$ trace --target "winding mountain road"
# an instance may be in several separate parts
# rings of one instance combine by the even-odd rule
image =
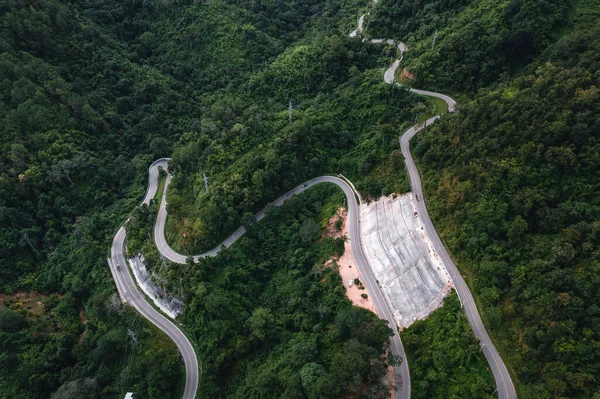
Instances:
[[[416,208],[424,225],[426,233],[431,240],[435,250],[449,273],[473,331],[480,343],[481,348],[493,374],[497,389],[499,399],[517,399],[515,388],[509,373],[499,353],[495,347],[484,326],[469,288],[442,242],[431,220],[426,207],[420,177],[414,160],[410,151],[410,139],[421,130],[439,119],[442,115],[435,115],[421,124],[416,125],[407,130],[400,138],[400,144],[410,178],[412,193],[422,201],[415,201]],[[393,63],[384,74],[384,81],[389,84],[395,84],[395,74],[408,47],[400,41],[397,45],[400,52],[400,58]],[[439,98],[447,103],[448,112],[455,112],[456,102],[450,97],[444,94],[424,90],[409,88],[410,92],[420,95]],[[359,28],[354,32],[361,33],[364,20],[364,15],[359,20]],[[370,43],[382,43],[386,39],[372,39]],[[388,39],[386,43],[391,44],[397,43]],[[396,85],[401,86],[398,82]]]
[[[516,399],[516,392],[508,371],[485,329],[472,296],[463,278],[442,243],[428,214],[425,204],[418,170],[410,152],[409,141],[415,134],[441,117],[437,114],[424,122],[408,129],[400,138],[400,144],[409,174],[413,193],[423,199],[414,203],[437,253],[448,270],[470,323],[493,373],[500,399]],[[176,344],[183,358],[186,371],[186,380],[183,399],[195,399],[201,372],[193,345],[179,328],[154,308],[140,292],[129,270],[124,252],[126,235],[124,227],[121,227],[115,235],[111,249],[111,256],[108,260],[110,270],[122,300],[134,307],[137,311],[169,336]],[[348,206],[349,239],[351,243],[352,254],[363,277],[364,282],[371,295],[379,316],[388,322],[394,332],[390,346],[392,353],[403,358],[402,366],[396,367],[396,373],[401,375],[402,384],[396,392],[396,399],[410,399],[411,388],[408,364],[392,313],[371,271],[360,243],[360,230],[358,205],[353,187],[344,179],[332,176],[322,176],[310,180],[288,192],[271,203],[278,207],[286,200],[304,191],[317,184],[326,183],[334,184],[341,188],[346,195]],[[176,263],[185,264],[189,256],[177,253],[168,245],[165,235],[165,227],[167,215],[166,204],[166,192],[172,176],[168,173],[154,229],[154,239],[159,252],[168,259]],[[157,192],[159,179],[159,167],[168,172],[168,158],[163,158],[154,162],[149,169],[149,186],[142,204],[149,204]],[[386,39],[372,39],[371,43],[384,43],[397,46],[401,55],[384,74],[384,82],[394,84],[396,70],[400,64],[407,49],[404,43]],[[229,247],[247,231],[241,226],[234,233],[213,249],[202,254],[192,256],[195,262],[204,257],[216,256],[223,247]],[[412,93],[439,98],[446,102],[449,112],[454,112],[457,103],[445,94],[409,88]],[[359,26],[350,36],[361,35],[364,15],[359,18]],[[266,213],[262,210],[255,215],[258,222]]]
[[[394,334],[391,340],[390,347],[392,354],[406,358],[403,346],[398,333],[393,314],[383,296],[382,291],[372,273],[360,243],[359,211],[355,193],[350,184],[342,178],[331,176],[320,176],[312,179],[298,186],[281,196],[270,204],[280,206],[288,199],[305,191],[317,184],[327,183],[334,184],[341,188],[346,197],[348,206],[348,221],[349,239],[353,256],[364,280],[364,283],[372,298],[379,317],[387,321]],[[154,239],[160,253],[168,259],[176,263],[185,264],[189,256],[179,254],[170,247],[165,238],[165,225],[167,216],[166,203],[166,191],[171,178],[171,174],[168,174],[160,207],[154,230]],[[231,235],[215,248],[202,254],[192,256],[196,263],[200,258],[216,256],[223,247],[229,247],[247,231],[244,227],[240,227]],[[409,381],[402,385],[402,389],[397,390],[397,399],[410,398],[410,381],[407,361],[403,361],[400,367],[396,367],[396,373],[402,376],[402,381]],[[168,164],[165,160],[160,162],[155,162],[151,168],[158,170],[159,166],[167,170]],[[266,216],[264,209],[254,215],[258,222]],[[151,171],[151,176],[158,176],[158,171]]]
[[[463,306],[469,322],[493,373],[498,393],[499,399],[516,399],[517,395],[513,383],[506,367],[488,334],[484,326],[471,293],[463,278],[439,237],[435,228],[428,214],[422,189],[420,177],[415,162],[411,155],[409,142],[414,135],[441,116],[437,115],[429,119],[422,124],[412,127],[403,134],[400,139],[401,149],[406,161],[406,165],[409,173],[413,194],[420,197],[422,201],[415,201],[416,208],[425,227],[426,232],[432,243],[434,248],[447,270],[453,282],[455,288]],[[438,94],[432,93],[427,95]]]
[[[127,264],[125,253],[126,232],[123,224],[118,230],[113,240],[111,248],[111,256],[107,261],[118,291],[123,302],[129,304],[144,317],[168,335],[175,343],[183,359],[186,372],[185,386],[183,395],[183,399],[194,399],[197,391],[201,371],[199,367],[197,355],[192,344],[182,331],[170,320],[154,308],[140,291],[134,280]],[[167,159],[159,159],[149,167],[149,183],[146,195],[142,203],[147,205],[155,195],[158,188],[158,166],[167,164]]]

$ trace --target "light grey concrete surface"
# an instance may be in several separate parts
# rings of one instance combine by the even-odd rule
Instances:
[[[409,141],[416,133],[430,125],[440,118],[439,114],[418,125],[411,127],[401,137],[400,141],[401,149],[405,159],[411,183],[412,191],[415,195],[419,195],[422,200],[415,203],[428,236],[433,244],[435,250],[448,271],[465,311],[468,320],[473,330],[475,336],[480,342],[480,346],[494,376],[499,399],[517,399],[516,391],[510,375],[499,353],[495,347],[484,326],[472,295],[466,283],[442,242],[428,214],[426,206],[418,170],[410,151]],[[454,109],[454,101],[449,98],[452,102],[447,101],[449,109]],[[422,91],[423,95],[430,95],[430,92]]]
[[[450,279],[443,265],[433,254],[412,203],[412,193],[394,197],[385,197],[367,204],[363,203],[360,207],[361,229],[363,249],[375,277],[379,282],[391,308],[398,327],[407,328],[416,320],[423,319],[443,303],[443,299],[450,292],[451,286]]]
[[[124,227],[120,227],[113,240],[111,248],[111,256],[108,260],[109,267],[120,296],[124,303],[129,304],[144,317],[168,335],[176,345],[183,359],[186,372],[185,385],[183,395],[183,399],[191,399],[195,398],[201,372],[194,347],[182,331],[171,321],[158,311],[148,302],[135,283],[127,263],[124,252],[125,248],[126,232]]]
[[[358,21],[358,25],[356,29],[349,34],[350,37],[355,37],[358,35],[362,34],[363,26],[365,15],[361,15]]]
[[[122,301],[132,307],[171,338],[176,345],[183,359],[186,373],[185,385],[183,395],[183,399],[191,399],[195,398],[201,372],[195,350],[192,344],[186,336],[175,324],[154,308],[140,291],[135,282],[125,256],[126,231],[122,225],[114,236],[111,248],[111,256],[107,261],[114,281]],[[149,184],[143,203],[148,204],[155,195],[158,187],[158,166],[168,168],[168,158],[163,158],[154,162],[149,169]]]
[[[142,255],[137,255],[128,259],[128,262],[138,286],[153,302],[163,313],[174,319],[180,314],[183,313],[184,304],[180,299],[168,294],[162,287],[162,286],[153,281],[152,276],[156,277],[156,276],[148,272],[145,261]]]
[[[183,398],[194,398],[197,390],[200,370],[194,348],[182,332],[170,321],[152,307],[140,293],[132,278],[124,256],[125,230],[122,226],[114,237],[108,264],[120,296],[124,302],[131,304],[137,311],[166,333],[176,344],[184,359],[186,371],[186,381]],[[411,387],[409,371],[403,347],[396,327],[395,318],[376,281],[362,249],[357,202],[351,187],[344,180],[328,176],[322,176],[308,181],[307,186],[327,182],[337,184],[346,194],[349,210],[349,230],[350,240],[355,242],[352,246],[352,253],[374,302],[380,317],[388,321],[394,332],[391,342],[391,350],[393,354],[402,356],[404,360],[396,372],[401,375],[401,385],[396,392],[396,398],[409,399]],[[454,283],[476,337],[481,341],[481,347],[492,369],[497,386],[499,398],[517,398],[514,386],[505,365],[486,332],[469,290],[438,236],[427,212],[424,201],[418,201],[415,206],[423,218],[424,230],[429,234],[435,255],[440,257]],[[400,141],[402,152],[405,157],[413,191],[423,199],[420,178],[409,148],[409,140],[420,130],[440,117],[439,115],[429,118],[425,123],[411,128],[403,134]],[[159,251],[171,260],[180,263],[185,263],[187,256],[176,253],[169,247],[164,236],[164,227],[166,219],[166,195],[163,195],[155,227],[155,241]],[[413,287],[420,287],[417,294],[422,294],[437,286],[435,279],[423,278],[418,267],[414,267],[407,270]],[[167,158],[155,161],[150,168],[148,190],[143,202],[148,203],[153,198],[158,186],[158,167],[169,164]],[[195,256],[194,261],[203,256],[215,256],[223,246],[230,246],[246,231],[241,228],[216,248],[204,254]],[[449,112],[454,112],[456,103],[448,95],[415,89],[409,89],[413,93],[441,98],[447,103]],[[400,41],[398,47],[402,56],[384,74],[384,81],[394,84],[394,76],[407,47]],[[394,232],[388,227],[388,242],[401,260],[403,255],[393,247],[393,243],[402,238],[401,231]],[[307,187],[299,186],[279,198],[274,204],[279,205],[288,198],[303,191]],[[373,39],[372,43],[395,43],[390,39]],[[259,221],[264,215],[264,210],[256,214]],[[171,177],[168,174],[165,186],[165,193]],[[359,19],[361,31],[364,16]],[[408,242],[404,246],[409,248],[412,244]]]

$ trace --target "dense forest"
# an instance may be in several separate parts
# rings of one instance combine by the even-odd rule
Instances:
[[[152,86],[147,78],[153,72],[137,63],[132,49],[86,14],[86,10],[69,2],[49,1],[4,1],[0,6],[0,97],[0,241],[0,291],[3,295],[0,310],[0,398],[68,398],[76,396],[93,398],[122,396],[128,387],[156,398],[180,391],[182,369],[174,344],[133,312],[122,308],[106,266],[107,250],[113,230],[132,208],[144,188],[144,174],[150,161],[164,149],[165,137],[149,109],[156,97],[165,97],[169,87]],[[141,11],[141,3],[130,2],[131,14],[122,14],[122,21]],[[136,334],[139,344],[134,347],[127,330]],[[31,291],[38,293],[29,298],[23,298]],[[132,97],[121,101],[125,93]],[[158,380],[157,375],[169,376]]]
[[[344,193],[335,185],[319,185],[277,207],[270,207],[264,220],[258,223],[247,223],[249,230],[239,243],[224,251],[217,257],[203,259],[192,267],[171,263],[166,269],[159,259],[152,241],[147,237],[153,226],[156,205],[138,207],[127,225],[127,235],[132,237],[128,249],[143,252],[151,270],[169,282],[169,291],[183,298],[187,304],[182,320],[188,333],[197,338],[198,348],[204,368],[199,397],[240,397],[338,398],[354,394],[368,394],[368,398],[385,398],[393,382],[386,376],[387,362],[384,353],[390,342],[391,329],[371,312],[353,306],[347,298],[339,275],[335,267],[323,267],[327,260],[344,252],[344,238],[332,239],[323,234],[325,225],[343,203]]]
[[[353,306],[346,297],[339,274],[334,267],[322,268],[325,261],[335,254],[343,253],[343,239],[321,238],[324,226],[342,203],[343,193],[335,186],[320,185],[280,206],[271,208],[266,219],[252,226],[249,232],[234,249],[226,250],[220,257],[203,259],[196,268],[172,267],[169,272],[172,281],[181,278],[191,282],[183,288],[188,303],[184,321],[200,339],[199,346],[205,363],[211,365],[206,371],[200,393],[200,397],[235,397],[337,398],[360,394],[373,398],[386,398],[390,388],[384,384],[387,366],[382,356],[390,341],[391,329],[371,312]]]
[[[456,93],[472,93],[489,85],[499,79],[508,81],[513,74],[532,60],[566,28],[569,14],[575,1],[529,0],[393,0],[384,7],[375,7],[366,27],[367,32],[377,37],[387,37],[402,38],[408,45],[410,50],[405,58],[408,69],[415,74],[415,87],[437,88]]]
[[[438,398],[453,398],[494,399],[495,383],[485,357],[481,356],[481,350],[464,313],[461,308],[458,297],[454,292],[450,297],[445,299],[443,307],[437,310],[425,320],[417,321],[409,328],[401,334],[410,368],[412,389],[411,397],[419,399]]]
[[[389,159],[394,131],[384,122],[409,120],[413,109],[422,111],[427,103],[380,84],[378,72],[394,54],[382,47],[363,47],[345,38],[348,24],[355,20],[356,9],[339,3],[310,1],[260,4],[253,2],[198,4],[191,2],[96,1],[76,2],[11,0],[1,3],[0,62],[0,148],[0,235],[3,244],[0,250],[0,396],[12,398],[119,397],[129,388],[148,398],[179,395],[183,372],[173,344],[133,312],[120,306],[106,262],[112,234],[136,205],[145,188],[147,168],[153,159],[175,153],[174,170],[183,177],[186,169],[195,173],[191,149],[200,144],[217,162],[225,144],[237,158],[259,143],[274,148],[269,159],[254,159],[258,151],[245,160],[263,162],[268,173],[282,173],[279,184],[260,193],[259,202],[297,180],[321,170],[332,154],[318,155],[321,140],[331,148],[345,140],[335,154],[346,154],[356,142],[356,131],[333,131],[348,109],[343,96],[362,95],[361,113],[353,118],[360,122],[374,102],[385,104],[376,118],[363,121],[363,150],[345,158],[349,169],[389,175],[394,169],[377,169],[378,163]],[[328,336],[312,330],[305,338],[317,345],[306,379],[315,382],[313,397],[340,389],[354,391],[365,381],[376,392],[382,365],[376,361],[356,374],[356,384],[332,388],[331,359],[344,360],[335,353],[346,345],[350,353],[365,354],[367,359],[382,351],[386,333],[369,314],[349,308],[339,291],[339,283],[332,275],[313,299],[331,307],[326,316],[303,310],[311,322],[319,319]],[[254,341],[247,350],[249,363],[253,353],[279,353],[285,349],[277,344],[262,349]],[[287,160],[268,169],[290,147],[299,153],[292,171]],[[390,179],[371,188],[376,195],[407,183]],[[288,128],[285,109],[290,96],[295,100],[294,129]],[[374,325],[371,335],[348,327],[348,317],[356,318],[358,325]],[[299,77],[293,74],[298,59],[315,68]],[[302,340],[305,329],[282,324],[281,334],[299,333]],[[232,217],[237,222],[254,204],[243,204]],[[312,118],[310,108],[328,105],[327,112]],[[209,359],[230,369],[232,354],[225,360]],[[319,257],[306,255],[302,271]],[[217,193],[220,180],[208,171]],[[253,178],[255,166],[239,163],[247,169]],[[218,388],[207,379],[207,391]],[[177,191],[172,190],[173,206],[177,204]],[[240,148],[231,143],[237,134]]]
[[[600,342],[600,293],[599,244],[598,221],[600,217],[599,182],[600,82],[600,2],[591,0],[582,2],[573,10],[559,40],[546,48],[535,60],[510,80],[481,91],[458,112],[417,137],[413,147],[424,175],[430,213],[443,239],[458,261],[478,299],[485,322],[518,381],[520,396],[530,398],[567,397],[596,398],[600,393],[600,356],[597,349]]]
[[[174,174],[169,190],[167,237],[173,246],[184,253],[196,253],[214,246],[226,235],[239,226],[244,212],[257,211],[269,201],[305,180],[323,173],[340,172],[355,180],[360,191],[376,197],[394,192],[404,192],[409,188],[397,139],[402,126],[418,112],[427,112],[428,106],[401,90],[393,90],[382,82],[380,69],[361,72],[351,63],[348,70],[356,74],[330,92],[319,92],[317,96],[300,102],[293,114],[294,123],[289,127],[287,111],[264,113],[258,108],[227,108],[227,118],[219,114],[224,110],[215,104],[196,131],[184,134],[173,153],[171,168]],[[353,46],[358,50],[358,43],[347,42],[347,49],[340,38],[334,37],[331,46],[339,45],[340,54],[347,54]],[[267,75],[288,57],[287,52],[268,67]],[[205,192],[203,177],[205,172],[209,180],[209,194]],[[309,55],[316,59],[325,58],[328,54],[318,53]],[[285,109],[286,102],[282,99],[278,108]],[[328,51],[314,46],[309,51]],[[288,66],[281,70],[293,70]]]
[[[315,267],[344,247],[341,242],[321,237],[322,225],[342,200],[334,187],[313,189],[254,226],[248,215],[294,185],[322,173],[344,173],[367,199],[410,190],[397,136],[415,120],[433,113],[434,103],[382,82],[382,71],[398,56],[396,48],[370,45],[347,37],[367,3],[306,0],[267,2],[100,0],[4,0],[0,5],[0,300],[0,398],[118,397],[130,389],[147,398],[178,397],[184,372],[174,344],[130,309],[121,307],[106,262],[113,233],[133,210],[129,247],[149,255],[150,267],[166,277],[170,291],[183,297],[187,305],[181,320],[196,342],[205,367],[200,393],[209,397],[342,397],[355,394],[373,398],[386,397],[384,352],[390,330],[371,313],[350,306],[335,269]],[[599,373],[598,173],[600,6],[597,0],[552,2],[548,0],[394,0],[370,9],[365,32],[408,42],[405,65],[414,75],[414,86],[462,94],[458,111],[417,136],[412,146],[423,174],[431,216],[471,287],[488,328],[514,378],[522,398],[584,398],[600,396]],[[487,396],[493,383],[452,296],[444,308],[405,332],[417,397]],[[171,156],[174,178],[169,190],[168,239],[175,248],[187,254],[209,248],[242,222],[252,229],[238,245],[197,265],[173,265],[160,269],[148,234],[156,208],[136,208],[146,186],[148,164],[161,156]],[[442,356],[448,342],[457,342],[450,356]],[[208,176],[210,192],[204,192],[203,174]],[[466,371],[459,377],[440,368]]]

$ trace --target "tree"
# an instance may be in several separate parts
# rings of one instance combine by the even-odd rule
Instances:
[[[311,362],[305,364],[300,371],[300,376],[302,385],[307,392],[312,392],[319,378],[325,374],[325,368],[320,364],[315,362]]]
[[[9,309],[4,308],[0,310],[0,331],[2,331],[10,333],[14,333],[25,328],[27,324],[23,315],[14,311]]]
[[[275,320],[272,314],[269,310],[265,308],[259,307],[253,311],[251,316],[247,319],[246,324],[250,331],[252,335],[256,338],[261,341],[266,341],[274,333],[273,329],[275,328]]]
[[[299,231],[299,235],[302,242],[306,243],[311,242],[315,240],[319,232],[319,228],[317,224],[314,219],[306,219],[303,223]]]
[[[247,213],[244,213],[241,219],[241,223],[243,227],[245,227],[247,231],[250,231],[257,221],[256,222],[256,218],[254,214],[250,212],[245,212]]]

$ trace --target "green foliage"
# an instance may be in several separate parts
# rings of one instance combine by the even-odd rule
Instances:
[[[179,288],[187,303],[183,321],[197,340],[204,364],[211,364],[204,371],[200,392],[202,397],[261,397],[336,398],[358,393],[366,386],[383,396],[389,389],[382,382],[387,366],[382,356],[388,346],[391,330],[371,312],[353,306],[346,297],[339,275],[335,269],[321,267],[326,260],[343,252],[343,240],[320,237],[323,230],[315,221],[331,217],[331,198],[339,199],[334,209],[339,208],[340,189],[332,185],[319,185],[285,202],[283,206],[270,209],[266,218],[257,224],[233,247],[223,250],[218,257],[204,259],[194,266],[171,265],[169,273],[190,283]]]
[[[490,399],[494,398],[495,386],[493,376],[477,342],[466,317],[460,305],[458,297],[453,293],[450,297],[445,299],[443,307],[437,310],[426,319],[415,323],[401,334],[407,355],[411,373],[412,395],[416,398],[481,398]]]
[[[3,308],[4,309],[0,309],[0,330],[7,333],[14,333],[26,327],[25,319],[23,315],[12,310]]]
[[[373,397],[386,392],[378,383],[385,366],[380,356],[390,331],[370,313],[349,307],[336,272],[313,268],[343,249],[343,241],[317,237],[339,202],[322,199],[333,192],[319,189],[269,212],[264,222],[256,224],[251,214],[302,181],[323,173],[344,173],[368,199],[410,189],[396,137],[428,108],[424,100],[380,81],[396,50],[347,38],[347,27],[356,20],[356,4],[335,1],[300,0],[281,2],[113,1],[4,0],[0,8],[0,292],[24,289],[60,294],[46,299],[44,314],[34,318],[20,309],[0,310],[0,384],[8,397],[117,397],[128,386],[146,397],[177,397],[183,371],[175,348],[165,337],[111,300],[114,288],[105,262],[111,236],[145,190],[148,163],[172,152],[168,239],[177,249],[190,253],[210,247],[242,223],[251,231],[235,248],[197,265],[173,265],[166,271],[171,291],[184,296],[188,305],[185,317],[210,367],[201,389],[204,396],[338,397],[359,392],[367,384]],[[591,0],[577,2],[460,0],[426,2],[411,0],[375,7],[367,22],[371,34],[406,39],[410,48],[405,60],[423,88],[450,88],[475,95],[475,99],[416,139],[431,211],[444,238],[463,266],[482,306],[486,322],[522,384],[524,397],[592,397],[598,394],[598,327],[597,147],[594,132],[598,132],[598,2]],[[144,253],[154,271],[159,259],[149,237],[157,205],[136,209],[127,225],[129,251]],[[439,361],[470,368],[460,392],[455,379],[448,393],[469,396],[481,372],[479,352],[462,363],[452,351],[447,359],[429,347]],[[423,392],[438,394],[438,380],[425,376]],[[451,335],[462,330],[465,320],[450,314]],[[128,327],[138,331],[140,344],[133,350],[127,337]],[[290,127],[287,108],[290,98],[295,106]],[[210,194],[204,193],[203,172],[209,176]],[[437,29],[439,38],[431,52],[432,35]],[[77,317],[85,309],[87,325]]]
[[[418,136],[414,148],[423,172],[430,213],[442,237],[459,262],[481,304],[486,325],[498,343],[504,357],[522,384],[521,396],[534,398],[551,397],[591,397],[599,391],[600,358],[596,349],[600,342],[600,331],[597,318],[600,293],[599,245],[598,222],[600,215],[597,185],[599,174],[598,154],[600,150],[596,132],[600,131],[600,112],[597,89],[600,85],[598,18],[593,23],[589,17],[590,8],[598,9],[598,2],[590,0],[581,3],[568,22],[572,29],[508,84],[481,91],[474,100],[461,106],[459,113],[442,121]]]
[[[368,197],[407,191],[408,185],[397,138],[403,122],[414,119],[415,106],[420,100],[404,90],[382,83],[381,69],[373,69],[379,62],[383,67],[389,60],[376,58],[384,46],[366,46],[345,37],[332,36],[329,40],[316,40],[303,47],[299,54],[310,59],[311,68],[307,71],[307,84],[290,87],[287,81],[297,83],[296,71],[288,58],[298,56],[285,53],[278,57],[263,71],[255,73],[240,89],[246,101],[242,103],[228,96],[221,96],[212,104],[196,127],[182,136],[174,152],[170,168],[174,174],[169,190],[167,238],[172,246],[183,252],[196,253],[213,246],[239,226],[244,213],[257,211],[275,198],[301,182],[319,174],[338,172],[353,180],[360,191]],[[295,104],[290,127],[286,107],[291,95]],[[209,195],[204,190],[204,172],[209,178]],[[271,75],[275,69],[282,77],[276,79]]]
[[[179,385],[182,376],[181,367],[174,345],[166,336],[158,336],[156,331],[148,331],[142,319],[131,311],[122,314],[122,308],[111,307],[105,292],[93,298],[88,311],[80,308],[71,294],[60,297],[54,294],[47,298],[37,295],[28,300],[18,299],[4,301],[6,308],[0,308],[0,381],[2,397],[23,398],[51,397],[56,398],[72,398],[79,394],[89,398],[97,398],[120,395],[124,387],[133,387],[139,393],[146,393],[148,397],[162,397]],[[144,380],[147,373],[162,373],[169,372],[173,381],[161,379],[160,381]],[[137,333],[139,345],[133,350],[127,334],[128,328]],[[125,364],[136,364],[128,373],[126,369],[121,374],[121,366]],[[153,363],[154,359],[148,353],[161,355],[161,363]],[[33,307],[37,309],[36,301],[42,303],[38,310],[29,310]],[[163,365],[169,365],[169,369],[162,369]]]
[[[508,75],[529,62],[555,40],[555,33],[558,28],[564,27],[567,14],[576,2],[572,1],[530,0],[460,0],[452,1],[396,0],[381,7],[375,7],[373,15],[369,17],[367,29],[371,36],[399,38],[407,42],[410,50],[405,57],[410,71],[415,74],[415,86],[420,87],[439,88],[443,87],[461,92],[472,92],[485,87],[500,78],[506,79]],[[432,52],[433,39],[437,31],[437,38]]]
[[[83,2],[48,0],[32,1],[8,0],[0,4],[0,170],[0,291],[7,294],[22,289],[65,294],[52,300],[44,317],[28,319],[2,309],[0,397],[25,398],[56,396],[117,397],[128,386],[144,397],[177,397],[182,373],[175,346],[162,344],[160,333],[142,334],[135,352],[121,346],[134,316],[108,310],[115,288],[106,263],[107,251],[116,228],[128,215],[145,189],[148,165],[155,158],[168,155],[181,135],[201,125],[211,129],[211,122],[201,124],[207,105],[220,102],[210,94],[219,89],[227,99],[230,83],[240,82],[309,31],[332,32],[338,20],[349,14],[336,3],[311,1],[276,3],[200,4],[184,1],[133,1],[94,0]],[[127,227],[130,251],[143,251],[148,261],[155,264],[158,258],[145,238],[154,216],[151,209],[137,209]],[[84,340],[78,340],[85,327],[77,317],[77,310],[84,307],[88,320]],[[229,109],[221,108],[220,118],[227,119]],[[208,224],[205,234],[219,234]],[[208,217],[215,208],[203,207]],[[244,131],[238,125],[231,132]],[[177,204],[175,192],[172,203]]]
[[[51,323],[45,316],[20,323],[18,314],[1,313],[12,324],[3,335],[1,385],[9,397],[74,396],[118,397],[127,386],[145,397],[177,397],[183,371],[173,345],[163,345],[160,333],[145,334],[136,323],[140,343],[134,351],[127,347],[127,330],[136,319],[113,299],[114,287],[105,261],[115,229],[126,218],[145,189],[148,164],[159,156],[167,156],[175,146],[173,169],[177,174],[169,196],[169,209],[194,247],[210,246],[227,230],[244,223],[250,227],[254,220],[245,216],[303,179],[325,170],[337,170],[337,158],[358,140],[362,131],[381,124],[377,118],[402,119],[403,102],[413,101],[404,93],[390,90],[381,84],[371,93],[371,83],[380,82],[378,69],[386,64],[379,47],[367,48],[337,35],[357,10],[334,1],[201,3],[182,1],[162,2],[97,0],[82,2],[47,0],[28,2],[8,0],[1,5],[0,62],[0,241],[0,291],[9,292],[24,288],[46,293],[59,292],[47,309],[61,308],[61,316]],[[156,250],[147,237],[156,211],[155,203],[135,210],[127,226],[129,252],[143,252],[154,272],[159,261]],[[201,170],[206,170],[214,196],[207,202],[191,188]],[[323,239],[311,256],[320,259],[344,248],[341,240]],[[259,322],[254,332],[268,343],[281,341],[282,327],[261,330]],[[294,128],[287,128],[287,114],[281,114],[291,95],[295,101]],[[296,235],[297,242],[308,245],[316,238],[319,225],[305,228],[305,243]],[[361,95],[359,110],[346,120],[352,106],[342,96]],[[315,57],[319,61],[298,81],[296,61],[308,66]],[[373,119],[365,119],[373,102],[388,102]],[[76,314],[83,307],[88,321],[85,327]],[[319,153],[323,141],[333,153]],[[248,189],[250,182],[260,188],[259,194]],[[343,126],[331,130],[330,119]],[[323,214],[311,218],[322,222]],[[170,282],[183,280],[171,275]]]

